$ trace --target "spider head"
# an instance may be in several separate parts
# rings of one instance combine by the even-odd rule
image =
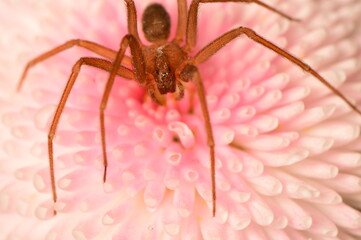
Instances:
[[[161,40],[167,40],[169,36],[170,32],[170,17],[168,13],[162,5],[158,4],[155,3],[148,6],[145,10],[142,17],[142,28],[146,39],[150,42],[155,42]]]

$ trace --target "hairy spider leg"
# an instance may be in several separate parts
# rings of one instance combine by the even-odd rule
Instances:
[[[182,48],[187,52],[191,52],[196,44],[197,31],[198,9],[200,3],[231,2],[255,3],[265,8],[290,20],[295,21],[299,21],[296,19],[291,17],[268,5],[260,1],[256,0],[193,0],[188,11],[188,17],[187,19],[185,36],[186,40],[186,45]],[[203,84],[198,69],[194,76],[194,80],[195,80],[200,98],[201,105],[206,127],[208,142],[210,149],[211,174],[212,190],[212,199],[213,203],[212,212],[213,216],[215,216],[216,210],[216,193],[215,170],[215,154],[213,138],[212,129],[208,110],[205,97],[205,93]],[[200,63],[197,59],[193,58],[190,61],[192,65],[196,65]],[[207,45],[210,46],[207,50],[213,54],[218,50],[213,50],[213,46]],[[177,34],[176,39],[180,39],[182,38],[177,38],[178,36]]]
[[[175,37],[173,41],[175,43],[178,45],[182,43],[183,43],[186,34],[187,20],[187,1],[185,0],[179,0],[177,1],[178,5],[178,14],[177,29]]]
[[[80,71],[82,65],[86,65],[109,71],[112,69],[112,63],[106,60],[101,59],[97,58],[90,58],[84,57],[86,58],[81,58],[73,65],[72,72],[68,80],[53,118],[50,129],[48,135],[48,145],[49,163],[51,182],[52,193],[54,204],[57,200],[57,194],[55,181],[54,164],[53,145],[53,141],[60,118],[69,95],[75,82]],[[130,79],[134,78],[133,72],[129,69],[125,67],[121,66],[115,73],[120,76]],[[53,213],[56,214],[55,208]]]
[[[212,201],[212,215],[215,216],[216,212],[216,196],[215,163],[215,144],[213,135],[213,131],[209,112],[206,99],[206,93],[202,78],[200,73],[198,69],[195,65],[193,59],[189,59],[181,64],[175,71],[178,78],[186,82],[191,79],[194,81],[201,106],[205,128],[207,135],[207,144],[209,148],[210,152],[210,165],[211,179]]]
[[[329,83],[313,69],[301,60],[282,49],[278,47],[269,41],[256,34],[254,31],[248,28],[241,27],[230,31],[226,33],[209,44],[197,53],[190,61],[195,65],[201,64],[207,60],[227,44],[239,36],[245,34],[249,38],[262,45],[270,49],[289,60],[291,62],[297,65],[314,76],[315,77],[335,94],[339,97],[354,111],[361,115],[361,111],[345,97],[345,96]],[[213,165],[212,172],[212,193],[214,204],[215,204],[216,193],[215,192],[214,167]],[[215,206],[213,210],[213,216],[215,213]],[[199,73],[197,78],[200,78]],[[210,138],[208,135],[208,139]]]
[[[204,118],[204,122],[206,127],[207,137],[207,142],[210,152],[211,179],[212,195],[212,215],[215,216],[216,212],[216,192],[215,171],[215,145],[213,135],[212,127],[210,119],[209,112],[205,95],[205,90],[201,76],[198,70],[198,68],[195,72],[193,80],[195,81],[195,83],[199,97],[200,103],[201,103],[201,107]]]
[[[329,83],[313,69],[301,60],[282,49],[278,47],[269,41],[256,34],[253,30],[244,27],[240,27],[226,33],[220,37],[209,44],[197,53],[194,59],[194,64],[199,64],[207,60],[211,56],[232,40],[241,35],[244,34],[249,38],[262,45],[272,50],[290,61],[311,74],[315,77],[328,88],[336,95],[341,98],[344,102],[356,112],[361,116],[361,111],[345,97],[345,96]]]
[[[116,51],[113,50],[93,42],[79,39],[75,39],[66,42],[53,49],[46,52],[28,62],[23,72],[19,82],[18,81],[17,91],[20,91],[25,79],[29,69],[40,62],[41,62],[63,51],[75,46],[81,47],[91,51],[110,60],[114,60],[114,59],[116,55]],[[122,62],[123,65],[131,65],[131,62],[129,57],[125,57]]]
[[[29,69],[35,65],[65,50],[75,46],[81,47],[89,50],[93,52],[110,60],[114,60],[117,52],[104,46],[98,44],[90,41],[79,39],[74,39],[66,42],[58,46],[53,49],[46,52],[28,62],[22,74],[19,82],[17,86],[17,91],[20,91]],[[129,33],[133,35],[140,42],[138,33],[137,28],[137,19],[135,7],[133,0],[123,0],[126,4],[127,8],[128,24],[128,29]],[[122,60],[122,65],[131,65],[131,61],[128,56],[124,56]]]
[[[133,0],[124,0],[125,4],[126,4],[127,12],[128,30],[128,34],[133,35],[134,38],[141,44],[137,27],[137,14],[134,2]]]
[[[185,47],[186,51],[191,52],[194,47],[196,43],[197,29],[198,10],[200,2],[201,3],[214,3],[219,2],[217,3],[226,2],[233,2],[250,3],[254,3],[259,5],[279,15],[292,21],[300,21],[297,19],[293,18],[270,6],[260,1],[256,0],[193,0],[190,6],[190,7],[188,15],[187,28],[186,45]]]
[[[103,182],[106,182],[108,162],[107,159],[106,140],[104,114],[113,84],[117,73],[122,66],[121,65],[122,59],[128,46],[130,47],[133,63],[135,78],[141,85],[145,85],[144,84],[146,77],[144,61],[140,46],[138,42],[134,36],[128,33],[121,41],[120,48],[114,61],[112,69],[108,78],[99,109],[100,109],[100,119],[101,137],[103,157],[104,172],[103,175]]]

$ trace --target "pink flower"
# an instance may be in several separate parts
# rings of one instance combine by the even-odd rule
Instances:
[[[234,40],[200,67],[207,93],[207,99],[216,141],[217,216],[212,218],[209,156],[202,114],[194,86],[190,84],[183,100],[160,108],[146,97],[146,91],[134,81],[117,78],[106,112],[106,123],[109,170],[108,181],[103,185],[102,177],[103,172],[99,124],[99,104],[108,74],[100,70],[84,67],[70,96],[58,128],[54,145],[58,200],[54,207],[59,214],[53,216],[47,149],[47,136],[50,123],[73,64],[82,56],[89,56],[89,52],[74,48],[58,55],[31,69],[20,94],[14,91],[26,61],[68,40],[77,38],[89,40],[117,50],[120,40],[127,32],[125,8],[122,1],[47,1],[37,2],[28,0],[18,4],[8,0],[0,2],[1,37],[0,98],[0,180],[0,239],[193,239],[293,239],[340,239],[344,240],[359,239],[361,235],[361,215],[359,211],[361,199],[360,115],[351,110],[343,101],[313,77],[285,59],[245,37]],[[293,17],[302,19],[301,23],[291,22],[255,4],[229,3],[202,4],[200,8],[197,51],[223,33],[237,26],[248,27],[308,63],[349,99],[356,103],[360,101],[360,30],[361,2],[354,0],[301,0],[273,0],[266,2]],[[177,1],[163,1],[172,17],[174,35],[177,12]],[[149,1],[136,1],[139,18]]]

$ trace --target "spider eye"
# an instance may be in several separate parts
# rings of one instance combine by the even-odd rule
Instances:
[[[153,42],[159,40],[167,39],[169,37],[170,31],[170,17],[168,13],[162,5],[158,4],[151,4],[144,11],[142,19],[143,31],[147,40],[151,42]]]

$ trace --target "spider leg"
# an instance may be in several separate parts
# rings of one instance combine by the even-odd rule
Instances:
[[[141,43],[138,32],[137,25],[137,17],[135,5],[133,0],[124,0],[125,3],[127,8],[127,13],[128,29],[128,33],[132,35],[139,43]]]
[[[315,77],[328,88],[336,95],[341,98],[344,102],[356,112],[361,115],[361,111],[345,97],[345,96],[329,83],[313,69],[305,63],[298,58],[294,56],[282,49],[278,47],[269,41],[256,34],[253,30],[243,27],[238,28],[228,32],[223,35],[209,44],[197,53],[193,60],[196,65],[204,62],[205,61],[224,46],[231,41],[242,34],[244,34],[249,38],[258,43],[272,50],[278,54],[282,56],[311,74]]]
[[[194,64],[193,59],[191,59],[182,63],[176,70],[176,75],[177,79],[179,79],[183,82],[187,82],[191,80],[194,80],[197,90],[201,107],[207,135],[207,143],[209,147],[210,153],[211,179],[212,193],[212,215],[215,216],[216,212],[216,193],[215,170],[215,146],[212,127],[208,108],[206,98],[206,93],[201,76],[197,68]]]
[[[178,0],[178,18],[176,35],[173,41],[175,43],[178,45],[182,43],[183,42],[186,31],[187,15],[187,4],[186,0]]]
[[[51,125],[48,135],[48,145],[49,163],[51,183],[52,193],[54,203],[57,201],[57,194],[55,182],[54,164],[53,149],[53,141],[60,118],[69,95],[75,82],[80,71],[82,65],[86,65],[94,67],[108,71],[112,71],[112,63],[106,60],[97,58],[89,58],[85,57],[78,60],[74,65],[72,69],[72,72],[69,78],[60,100],[54,116]],[[114,73],[120,76],[130,79],[134,78],[133,72],[129,69],[122,66]],[[54,209],[54,215],[56,212]]]
[[[196,43],[197,27],[197,19],[199,3],[205,3],[226,2],[235,2],[250,3],[254,3],[259,5],[275,13],[292,21],[299,21],[299,20],[291,17],[272,7],[258,0],[193,0],[190,6],[189,12],[188,15],[187,28],[186,45],[185,50],[189,52],[193,49]]]
[[[128,34],[123,38],[121,42],[119,51],[118,51],[111,70],[105,89],[100,106],[100,117],[101,137],[103,156],[104,171],[103,178],[103,182],[106,181],[108,161],[107,162],[106,146],[105,129],[104,114],[110,94],[114,81],[116,75],[120,68],[122,68],[121,63],[124,56],[126,50],[129,45],[130,48],[133,62],[135,78],[141,85],[144,85],[146,79],[146,75],[144,61],[143,57],[139,43],[134,35]]]
[[[65,50],[75,46],[81,47],[89,50],[95,53],[108,59],[112,60],[114,59],[116,55],[116,51],[113,50],[106,47],[93,42],[79,39],[75,39],[73,40],[67,41],[67,42],[51,50],[44,53],[39,56],[28,62],[23,72],[17,87],[17,91],[20,91],[27,74],[29,69],[38,63],[43,61]],[[123,64],[127,65],[131,65],[129,56],[128,58],[124,58]]]
[[[205,126],[207,134],[207,143],[209,147],[210,153],[211,178],[212,192],[212,215],[215,216],[216,212],[216,192],[215,171],[215,145],[213,135],[212,127],[205,94],[205,90],[201,76],[197,68],[195,66],[194,69],[195,67],[193,80],[195,81],[195,83],[199,97],[199,98],[204,119]]]

